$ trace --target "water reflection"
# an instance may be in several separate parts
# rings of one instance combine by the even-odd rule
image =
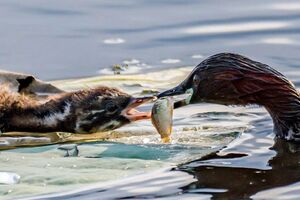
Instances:
[[[268,166],[272,168],[267,170],[238,167],[229,167],[215,166],[210,164],[208,165],[203,165],[193,168],[184,168],[182,169],[191,171],[197,179],[197,182],[191,184],[185,188],[187,193],[212,194],[214,199],[248,199],[255,194],[261,191],[277,187],[289,185],[294,183],[300,181],[300,174],[299,170],[300,162],[300,146],[296,143],[291,143],[277,138],[274,145],[271,149],[278,153],[268,161]],[[225,161],[232,158],[246,156],[241,154],[230,154],[223,156],[218,156],[217,154],[213,154],[208,157],[201,160],[214,159],[221,159]],[[211,191],[211,189],[215,189],[218,191]],[[272,198],[269,195],[268,198]]]
[[[180,195],[180,199],[188,199],[192,198],[201,199],[251,199],[255,195],[260,192],[259,196],[253,199],[272,199],[276,197],[269,192],[264,193],[266,190],[278,187],[290,185],[300,181],[299,162],[300,164],[300,146],[296,143],[291,143],[280,139],[276,139],[274,145],[269,149],[276,152],[275,156],[271,156],[267,162],[268,169],[258,168],[261,166],[238,167],[231,164],[226,167],[226,161],[230,162],[235,159],[247,159],[249,155],[241,153],[230,153],[221,155],[218,153],[213,153],[189,164],[182,165],[176,170],[165,169],[148,174],[133,177],[109,184],[101,184],[71,192],[40,196],[32,199],[85,199],[96,198],[108,199],[119,198],[126,199],[136,198],[140,199],[151,198],[173,199]],[[289,196],[290,187],[277,191],[276,195],[281,195],[285,197]],[[214,160],[223,160],[223,167],[219,163],[216,165],[212,164]],[[191,167],[195,162],[200,165]],[[255,156],[258,159],[266,159],[260,157]],[[295,195],[295,190],[290,191]],[[195,175],[193,177],[187,174]]]

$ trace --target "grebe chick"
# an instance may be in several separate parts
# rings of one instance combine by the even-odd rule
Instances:
[[[40,132],[53,132],[57,131],[77,133],[90,133],[115,129],[133,121],[150,118],[150,113],[144,112],[139,112],[133,108],[153,99],[153,97],[135,98],[115,88],[101,87],[73,92],[65,92],[51,96],[45,100],[39,100],[27,95],[24,95],[17,92],[13,92],[6,87],[2,87],[0,90],[0,130],[3,132],[17,131]]]

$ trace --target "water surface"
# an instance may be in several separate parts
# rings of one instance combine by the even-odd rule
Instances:
[[[240,0],[221,3],[217,0],[181,0],[171,1],[124,0],[107,1],[87,0],[74,2],[69,0],[62,1],[58,0],[48,1],[30,0],[26,1],[18,0],[2,0],[0,4],[0,21],[1,25],[0,36],[0,66],[4,69],[19,71],[35,74],[40,78],[48,80],[95,75],[99,73],[106,73],[105,68],[109,68],[115,64],[127,63],[133,59],[140,63],[133,64],[131,72],[143,71],[153,69],[157,70],[167,67],[196,65],[206,56],[224,51],[237,52],[270,64],[276,68],[283,70],[289,67],[296,71],[299,52],[299,26],[300,18],[298,1],[279,1],[275,0],[245,2]]]
[[[299,63],[300,45],[300,5],[299,1],[259,0],[249,1],[235,0],[228,2],[213,0],[178,0],[174,1],[156,0],[134,0],[98,1],[94,0],[74,1],[2,0],[0,4],[0,63],[1,69],[30,73],[46,80],[54,80],[92,76],[96,78],[70,81],[68,85],[58,81],[56,84],[67,89],[82,88],[101,84],[117,86],[135,95],[139,95],[143,89],[165,90],[179,83],[193,67],[179,68],[185,66],[195,66],[206,57],[213,54],[226,51],[239,53],[268,64],[286,75],[299,87],[300,83]],[[64,199],[120,198],[167,198],[196,199],[298,199],[300,178],[299,167],[300,158],[297,144],[274,139],[271,119],[263,108],[236,108],[206,104],[178,109],[175,113],[173,143],[168,145],[162,145],[149,122],[143,122],[126,126],[123,130],[136,135],[103,142],[79,144],[80,153],[78,157],[65,158],[55,145],[42,147],[2,151],[0,155],[1,162],[0,171],[14,172],[21,175],[20,183],[15,185],[0,185],[0,192],[3,198],[13,199],[17,196],[33,195],[52,192],[56,194],[36,198]],[[124,79],[117,76],[102,76],[113,74],[111,66],[115,64],[128,64],[128,69],[122,74],[135,74]],[[138,135],[141,129],[150,134]],[[72,190],[67,193],[55,193]]]

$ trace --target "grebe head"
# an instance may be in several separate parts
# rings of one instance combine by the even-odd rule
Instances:
[[[274,130],[277,136],[289,139],[293,139],[300,136],[300,99],[299,94],[292,83],[283,75],[269,66],[252,60],[240,55],[228,53],[222,53],[210,57],[199,64],[181,84],[174,88],[166,91],[158,95],[158,97],[183,94],[188,89],[193,88],[193,95],[191,99],[191,103],[207,102],[228,105],[241,105],[256,104],[264,106],[270,114],[273,119],[274,125]]]

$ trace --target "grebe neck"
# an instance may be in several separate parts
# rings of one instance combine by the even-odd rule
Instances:
[[[281,138],[284,138],[288,140],[295,140],[300,139],[300,100],[299,93],[293,88],[288,88],[290,89],[279,87],[277,91],[275,90],[271,97],[268,95],[271,95],[267,93],[264,95],[265,101],[261,100],[263,105],[269,113],[273,120],[274,126],[274,131],[277,136]]]

